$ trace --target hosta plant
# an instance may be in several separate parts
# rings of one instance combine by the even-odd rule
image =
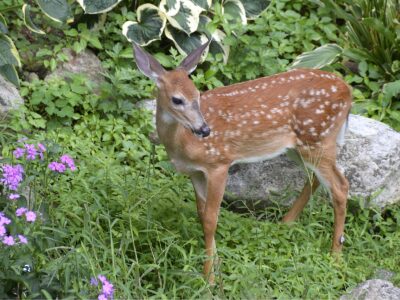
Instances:
[[[67,23],[73,21],[72,10],[70,5],[67,0],[36,0],[35,2],[43,13],[48,17],[54,21],[61,23]],[[83,9],[86,14],[99,14],[107,12],[115,7],[119,3],[123,0],[107,0],[103,1],[87,0],[75,0]],[[31,6],[25,3],[22,8],[25,25],[31,30],[37,33],[42,34],[46,33],[33,23],[30,12]]]
[[[13,83],[14,85],[19,86],[19,82],[18,75],[16,71],[16,67],[20,67],[21,64],[18,52],[12,40],[7,36],[8,30],[6,21],[0,12],[0,74],[9,81]]]
[[[228,48],[222,45],[222,41],[226,33],[219,28],[224,24],[228,24],[239,23],[246,24],[248,19],[254,19],[266,9],[271,1],[267,0],[260,1],[240,0],[227,0],[213,4],[211,0],[161,0],[157,6],[147,3],[139,6],[136,12],[136,21],[129,21],[123,24],[123,33],[128,40],[136,43],[142,46],[146,46],[156,40],[160,40],[163,34],[174,43],[181,54],[187,54],[195,49],[212,37],[213,41],[210,48],[212,52],[223,54],[225,61],[229,52]],[[215,17],[220,21],[216,23],[211,19]]]

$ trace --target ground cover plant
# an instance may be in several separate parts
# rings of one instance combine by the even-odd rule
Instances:
[[[162,146],[152,144],[148,137],[152,131],[151,114],[136,107],[138,100],[152,97],[152,83],[139,75],[132,60],[132,48],[121,33],[123,23],[136,18],[131,1],[123,1],[108,14],[102,26],[91,27],[92,19],[83,17],[68,26],[42,26],[49,34],[40,36],[27,31],[21,18],[14,18],[19,11],[10,10],[3,13],[9,30],[8,34],[21,54],[21,92],[25,99],[25,105],[0,124],[2,179],[8,172],[5,164],[15,168],[19,191],[12,190],[3,181],[0,187],[0,233],[5,229],[0,246],[0,298],[47,298],[86,299],[99,297],[131,299],[142,298],[308,298],[336,298],[362,281],[372,277],[380,267],[395,272],[394,283],[400,284],[400,259],[395,254],[400,246],[400,208],[394,205],[382,211],[363,207],[356,199],[350,201],[346,225],[346,243],[342,259],[336,262],[329,254],[333,215],[327,195],[320,193],[314,197],[297,223],[290,227],[279,223],[287,208],[278,206],[258,211],[245,210],[240,214],[230,211],[228,204],[222,209],[217,237],[220,260],[215,287],[208,286],[200,272],[204,257],[201,227],[197,219],[193,193],[189,179],[173,171]],[[231,57],[224,66],[222,56],[209,56],[193,77],[199,88],[204,89],[266,75],[285,70],[297,55],[328,43],[341,43],[343,29],[330,12],[315,1],[272,1],[269,8],[258,18],[245,26],[231,25],[232,34],[227,34],[225,42],[231,46]],[[78,52],[89,49],[98,55],[106,71],[106,81],[94,94],[94,88],[81,74],[66,82],[62,80],[44,81],[45,75],[66,59],[61,50],[66,47]],[[182,57],[167,38],[152,43],[148,49],[167,67],[176,66]],[[27,72],[35,72],[39,76],[29,82]],[[347,73],[350,84],[358,75]],[[12,6],[23,1],[7,1]]]

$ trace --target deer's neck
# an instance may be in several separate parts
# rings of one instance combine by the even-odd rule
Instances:
[[[176,141],[175,141],[179,127],[178,122],[167,112],[162,108],[157,101],[156,118],[156,126],[159,138],[166,148],[169,155],[173,154],[171,152]]]

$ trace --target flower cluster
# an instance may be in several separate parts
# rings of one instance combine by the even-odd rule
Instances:
[[[68,168],[72,171],[76,171],[76,167],[73,158],[67,154],[65,154],[60,157],[60,162],[55,161],[51,162],[48,166],[49,169],[55,172],[62,173]]]
[[[102,286],[102,291],[100,295],[98,296],[98,300],[104,300],[113,299],[114,289],[113,285],[108,281],[104,275],[98,275],[97,279],[95,278],[91,278],[91,285],[96,286],[98,285],[98,280],[101,282]]]
[[[22,166],[18,164],[19,165],[13,166],[8,164],[4,164],[2,168],[3,175],[1,179],[0,178],[0,183],[10,190],[15,191],[17,191],[18,188],[23,179],[23,176],[24,170]]]
[[[35,160],[38,155],[42,160],[44,158],[44,154],[42,153],[46,152],[46,148],[43,144],[39,143],[38,145],[37,143],[37,147],[33,144],[24,144],[24,148],[16,148],[13,152],[14,157],[17,159],[22,158],[25,154],[26,159],[29,160]]]
[[[16,216],[20,217],[24,215],[26,219],[27,222],[35,222],[36,218],[37,217],[35,212],[31,211],[24,207],[21,207],[16,210]]]
[[[6,235],[6,230],[5,225],[11,224],[11,220],[4,215],[4,214],[0,212],[0,239],[2,243],[8,246],[10,246],[14,245],[19,242],[21,244],[27,244],[28,242],[25,236],[21,235],[17,235],[17,239],[12,236],[8,235]]]

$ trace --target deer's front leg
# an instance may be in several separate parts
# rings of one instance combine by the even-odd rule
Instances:
[[[228,166],[224,166],[208,171],[206,175],[207,188],[206,201],[203,216],[203,228],[205,244],[205,247],[207,258],[204,264],[204,273],[210,284],[214,283],[213,265],[216,258],[216,248],[214,236],[216,231],[219,211],[221,202],[222,202],[224,192],[227,178]]]

